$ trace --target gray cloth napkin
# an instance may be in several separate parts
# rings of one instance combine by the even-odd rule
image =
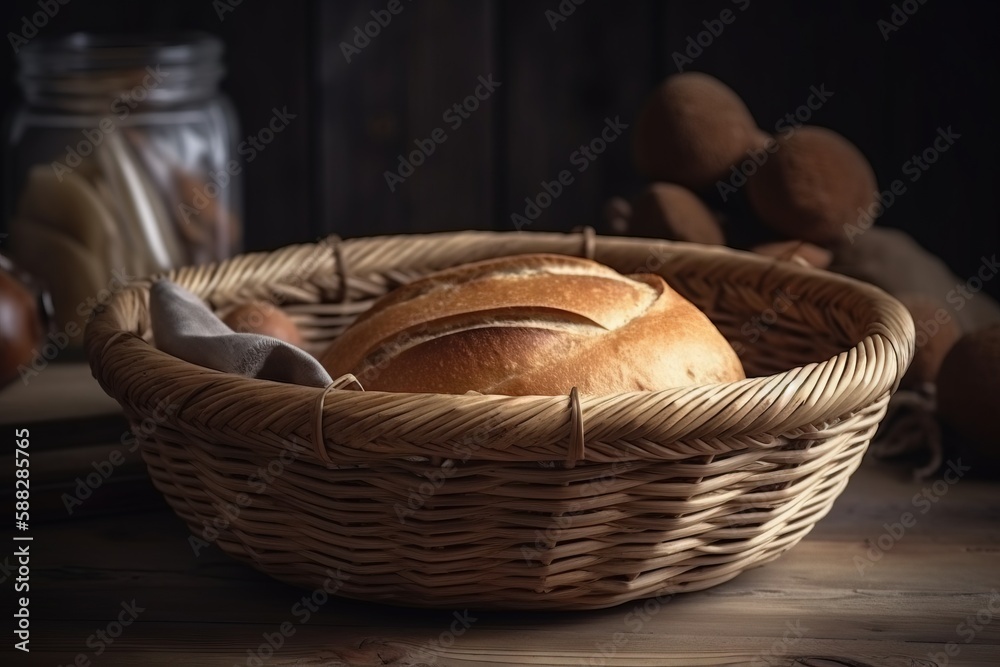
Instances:
[[[153,335],[158,348],[185,361],[217,370],[256,378],[317,387],[327,387],[333,380],[317,360],[304,351],[279,339],[256,334],[236,333],[226,325],[197,297],[183,288],[167,280],[159,280],[150,289],[150,310]]]

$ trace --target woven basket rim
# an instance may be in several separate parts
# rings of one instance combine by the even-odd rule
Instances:
[[[895,389],[914,353],[915,333],[912,319],[904,306],[882,290],[849,277],[778,261],[735,249],[647,239],[583,235],[583,254],[640,244],[666,256],[677,254],[759,267],[762,279],[790,279],[836,287],[864,301],[871,315],[864,326],[864,337],[854,346],[829,359],[774,374],[732,382],[602,396],[528,396],[417,394],[354,391],[333,385],[323,389],[253,379],[200,367],[158,350],[134,332],[148,317],[148,291],[153,279],[163,276],[185,286],[204,298],[211,295],[221,276],[237,271],[262,282],[288,278],[268,268],[320,257],[309,277],[338,275],[344,295],[348,292],[343,280],[378,254],[381,244],[439,244],[459,239],[493,247],[508,243],[579,246],[580,234],[466,231],[354,238],[342,241],[333,236],[317,243],[292,245],[272,252],[249,253],[214,264],[179,269],[138,281],[114,296],[87,326],[85,344],[93,373],[105,390],[124,405],[129,400],[118,391],[134,373],[157,373],[162,380],[150,401],[181,404],[181,420],[209,413],[221,429],[230,410],[266,413],[278,398],[303,406],[301,414],[286,417],[301,422],[294,431],[314,448],[310,455],[329,463],[343,458],[425,456],[440,439],[442,411],[460,421],[491,420],[507,434],[484,445],[480,459],[539,461],[611,460],[612,455],[622,456],[622,442],[725,439],[746,446],[771,446],[767,436],[798,433],[833,423]],[[616,421],[615,414],[622,405],[647,406],[648,420]],[[171,378],[198,378],[197,388],[183,396],[171,395]],[[526,412],[532,415],[530,427],[538,446],[518,444]],[[685,420],[671,419],[660,410],[661,406],[688,407]],[[586,433],[587,450],[574,434],[579,429]],[[239,395],[239,405],[225,404],[228,395]],[[281,415],[261,418],[263,429]],[[111,364],[116,357],[130,363]],[[635,450],[626,456],[642,458]]]

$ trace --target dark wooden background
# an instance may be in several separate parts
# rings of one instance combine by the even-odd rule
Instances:
[[[810,121],[835,129],[854,141],[872,161],[882,187],[903,177],[909,190],[883,215],[882,224],[904,228],[945,259],[959,276],[971,277],[1000,244],[995,193],[999,177],[996,97],[1000,55],[996,43],[1000,8],[995,2],[908,0],[918,10],[886,41],[878,26],[904,0],[854,0],[832,4],[782,0],[717,0],[701,2],[587,0],[552,31],[545,11],[558,9],[559,0],[537,2],[492,0],[401,0],[404,10],[348,64],[339,45],[388,1],[245,0],[220,16],[218,8],[231,0],[107,1],[72,0],[42,29],[46,37],[79,30],[110,31],[198,28],[220,35],[226,43],[228,71],[224,86],[236,105],[244,135],[264,127],[274,106],[299,116],[246,170],[246,248],[259,250],[335,232],[343,236],[456,229],[513,229],[510,216],[569,164],[571,152],[598,135],[606,116],[631,124],[644,95],[663,77],[677,70],[672,55],[728,7],[737,17],[689,67],[719,76],[742,95],[764,129],[807,100],[810,86],[824,85],[835,94]],[[586,223],[608,232],[599,210],[611,195],[633,195],[643,184],[631,165],[630,130],[578,177],[529,229],[564,230]],[[397,165],[397,155],[442,126],[449,137],[408,180],[391,193],[382,174]],[[443,111],[472,92],[478,75],[491,75],[503,85],[457,131],[442,122]],[[912,185],[902,171],[903,162],[932,144],[938,128],[952,126],[962,138]],[[38,11],[36,0],[12,0],[0,9],[3,32],[18,31],[22,16]],[[16,104],[13,50],[5,43],[0,51],[3,108]],[[1000,294],[1000,279],[986,288]]]

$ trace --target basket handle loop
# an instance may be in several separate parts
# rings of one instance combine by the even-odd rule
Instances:
[[[329,456],[324,443],[323,428],[323,415],[325,400],[328,393],[331,389],[339,389],[355,383],[360,391],[364,391],[363,387],[356,377],[352,374],[346,374],[332,382],[319,394],[316,405],[314,425],[313,440],[314,448],[318,457],[325,462],[332,465],[333,461]]]
[[[585,458],[585,449],[584,426],[582,410],[577,387],[573,387],[569,395],[570,401],[570,432],[568,452],[565,467],[568,469],[574,468],[577,462]]]
[[[343,240],[337,235],[333,234],[323,239],[322,243],[329,246],[332,250],[335,266],[335,270],[339,280],[339,291],[337,301],[338,304],[343,304],[347,302],[348,298],[348,274],[343,252]]]
[[[577,231],[581,234],[582,242],[581,255],[586,259],[593,260],[596,252],[596,233],[593,227],[589,226],[581,226],[572,231]]]

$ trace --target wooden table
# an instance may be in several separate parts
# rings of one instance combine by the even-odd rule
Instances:
[[[1000,483],[975,479],[972,473],[940,475],[922,484],[909,481],[909,470],[867,460],[831,512],[808,537],[779,560],[712,589],[663,600],[639,601],[608,610],[572,613],[514,613],[410,610],[332,598],[306,614],[302,591],[277,582],[235,562],[213,547],[195,557],[184,525],[159,502],[145,481],[111,501],[98,499],[107,489],[98,489],[88,507],[101,507],[103,513],[65,512],[59,500],[60,486],[52,481],[34,493],[50,520],[32,525],[30,610],[32,626],[30,655],[11,650],[10,630],[5,630],[4,665],[519,665],[790,665],[807,666],[1000,665]],[[12,598],[9,576],[3,590]],[[32,442],[41,454],[47,443]]]

